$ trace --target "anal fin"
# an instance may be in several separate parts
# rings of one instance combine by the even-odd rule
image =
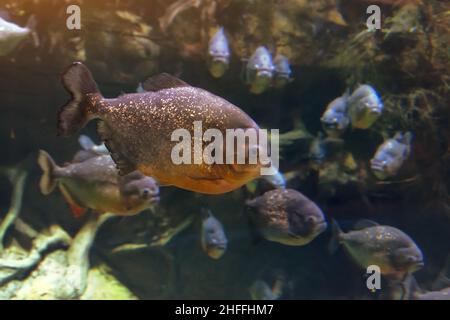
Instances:
[[[67,190],[67,189],[62,186],[60,186],[60,190],[65,200],[68,204],[71,210],[74,217],[76,218],[80,218],[86,213],[87,209],[83,207],[80,206],[73,198]]]

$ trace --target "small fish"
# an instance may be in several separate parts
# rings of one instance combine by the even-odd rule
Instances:
[[[173,3],[169,6],[167,8],[163,16],[159,18],[159,24],[161,29],[164,33],[167,32],[168,28],[176,17],[183,12],[191,8],[198,8],[202,4],[203,0],[178,0]]]
[[[326,158],[327,155],[325,146],[324,142],[325,138],[322,132],[319,132],[318,136],[312,141],[309,152],[309,158],[313,165],[318,166],[320,166]]]
[[[366,129],[370,128],[381,115],[383,111],[383,103],[380,97],[373,87],[366,84],[359,86],[351,95],[348,99],[348,113],[350,117],[352,126],[354,128],[362,129]]]
[[[78,217],[82,216],[88,208],[102,213],[109,212],[119,215],[131,215],[136,214],[150,207],[159,201],[159,189],[154,179],[143,175],[136,171],[120,178],[113,161],[109,155],[96,156],[79,163],[68,164],[62,167],[57,166],[49,154],[41,149],[38,158],[38,163],[43,171],[40,183],[40,190],[45,195],[50,194],[57,186],[70,206],[74,215]]]
[[[276,300],[280,298],[283,293],[284,281],[284,275],[278,274],[275,279],[271,288],[266,281],[259,279],[257,280],[250,286],[249,291],[252,300]]]
[[[11,22],[9,22],[0,17],[0,56],[5,56],[12,52],[17,46],[23,40],[30,35],[31,31],[28,27],[21,27]]]
[[[273,174],[271,175],[266,175],[262,176],[262,178],[275,188],[279,188],[284,189],[286,186],[286,180],[283,174],[277,169],[273,167],[272,168]]]
[[[380,97],[374,88],[369,85],[360,85],[351,95],[348,99],[348,112],[351,120],[352,128],[365,129],[370,128],[374,123],[381,115],[383,110],[383,105],[382,101]]]
[[[347,112],[348,102],[348,92],[342,96],[335,99],[329,103],[326,109],[321,118],[322,125],[324,130],[329,137],[335,138],[340,137],[347,129],[350,124],[350,120],[349,116]]]
[[[104,143],[97,145],[87,136],[85,135],[80,135],[79,139],[78,140],[81,147],[85,150],[94,152],[99,155],[102,155],[109,154],[109,152]]]
[[[214,259],[218,259],[222,257],[226,250],[228,241],[223,227],[219,220],[215,218],[209,210],[204,213],[205,215],[202,221],[201,232],[201,245],[204,252],[210,257]]]
[[[228,68],[229,64],[230,56],[230,50],[227,38],[224,31],[224,27],[220,27],[213,37],[211,39],[209,43],[208,52],[208,60],[209,70],[212,76],[216,78],[222,77]]]
[[[272,57],[270,53],[266,47],[260,45],[256,50],[250,58],[246,66],[245,78],[246,82],[250,87],[250,92],[254,94],[260,94],[264,92],[270,85],[272,81],[274,75],[275,67],[272,61]]]
[[[299,246],[308,244],[310,242],[325,230],[327,226],[324,215],[320,209],[316,204],[296,190],[290,189],[275,189],[265,193],[261,196],[246,202],[246,205],[256,210],[251,216],[252,220],[265,239],[287,245]]]
[[[137,87],[136,89],[136,93],[141,93],[145,92],[145,91],[141,82],[140,82]]]
[[[309,148],[308,159],[312,169],[318,170],[321,168],[325,161],[330,159],[336,154],[341,152],[344,144],[344,140],[337,138],[333,138],[327,137],[320,131],[317,136],[313,139]]]
[[[379,225],[371,221],[366,220],[362,220],[356,225],[357,230],[344,233],[340,228],[336,221],[333,221],[333,240],[330,246],[332,251],[336,249],[337,245],[341,244],[345,250],[357,264],[363,268],[367,268],[370,264],[379,266],[382,274],[397,279],[404,279],[406,275],[410,274],[418,270],[424,266],[423,254],[414,241],[406,234],[402,231],[394,227]]]
[[[289,83],[293,81],[292,76],[292,70],[290,65],[289,60],[286,56],[279,54],[275,57],[274,62],[275,68],[274,85],[278,89],[282,88]]]
[[[191,138],[188,144],[195,143],[194,122],[199,121],[202,125],[202,134],[209,129],[218,129],[225,137],[227,129],[259,130],[258,125],[243,111],[229,102],[205,90],[191,86],[181,80],[167,74],[162,74],[149,79],[142,85],[147,91],[142,93],[124,94],[114,99],[105,99],[101,94],[89,70],[81,62],[75,62],[65,71],[62,77],[63,84],[72,96],[71,100],[61,108],[58,117],[58,135],[68,136],[79,130],[91,120],[99,118],[98,133],[104,142],[119,170],[119,176],[138,170],[144,174],[153,177],[162,185],[173,185],[184,189],[207,194],[220,194],[234,190],[260,176],[261,164],[250,164],[248,160],[243,164],[196,164],[193,160],[195,156],[193,147],[188,156],[192,163],[175,164],[172,155],[174,149],[181,141],[173,141],[172,134],[178,129],[186,129]],[[249,150],[258,146],[246,144]],[[235,154],[234,149],[230,154]],[[226,148],[222,152],[227,153]]]
[[[265,281],[261,280],[257,280],[250,286],[249,291],[252,300],[276,300],[271,288],[270,287]]]
[[[79,143],[82,148],[82,150],[78,151],[75,155],[71,161],[71,163],[75,163],[82,162],[93,157],[94,157],[102,155],[109,155],[109,152],[104,144],[98,145],[95,144],[88,136],[84,135],[80,135],[78,141]]]
[[[403,134],[399,132],[392,138],[387,140],[379,146],[374,156],[370,161],[371,170],[377,178],[383,180],[396,175],[402,166],[405,160],[409,157],[411,150],[412,133],[408,132]]]

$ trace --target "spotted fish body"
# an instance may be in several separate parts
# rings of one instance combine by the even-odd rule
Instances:
[[[261,196],[255,199],[245,202],[248,206],[256,210],[251,216],[253,222],[265,239],[287,245],[299,246],[307,244],[324,231],[327,226],[324,215],[320,209],[316,204],[296,190],[290,189],[275,189],[265,193]]]
[[[394,176],[398,173],[406,159],[408,158],[411,152],[411,147],[412,133],[408,132],[406,133],[398,133],[392,138],[387,140],[382,144],[378,148],[370,163],[372,172],[379,179],[386,179]]]
[[[410,237],[402,231],[396,228],[390,226],[374,225],[365,228],[344,233],[337,227],[335,222],[334,227],[337,233],[337,240],[344,248],[357,264],[366,269],[370,265],[379,265],[382,275],[391,276],[397,278],[401,278],[405,275],[415,271],[423,266],[423,257],[421,251]]]
[[[70,135],[82,127],[90,120],[97,118],[102,120],[99,124],[98,130],[122,176],[137,169],[145,175],[155,177],[161,185],[172,185],[185,189],[201,193],[218,194],[234,190],[260,175],[260,164],[218,164],[194,163],[194,147],[191,151],[191,164],[175,164],[172,158],[172,150],[180,141],[172,141],[172,133],[178,129],[187,129],[194,143],[194,121],[202,121],[202,133],[209,129],[219,129],[225,138],[227,129],[250,129],[258,132],[259,127],[249,116],[240,109],[227,101],[205,90],[193,87],[174,77],[164,74],[149,79],[142,85],[147,92],[122,95],[114,99],[106,99],[102,97],[88,69],[82,63],[75,63],[63,74],[63,82],[74,98],[60,111],[58,127],[61,135]],[[255,147],[247,144],[245,147],[251,148]]]

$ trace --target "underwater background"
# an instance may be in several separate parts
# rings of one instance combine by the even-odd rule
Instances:
[[[0,299],[251,299],[255,281],[262,280],[273,289],[277,283],[277,299],[409,299],[418,295],[383,279],[382,290],[371,292],[366,285],[366,272],[342,249],[330,253],[331,227],[305,246],[287,246],[255,235],[246,202],[273,188],[260,179],[230,193],[210,196],[170,187],[160,187],[160,201],[156,206],[135,216],[106,218],[96,226],[88,215],[76,219],[58,191],[44,197],[38,188],[42,172],[36,161],[39,149],[46,150],[59,164],[68,163],[80,148],[77,135],[67,138],[57,137],[56,118],[58,110],[69,98],[60,81],[61,72],[74,61],[83,61],[90,69],[103,95],[109,98],[132,92],[150,76],[165,72],[226,99],[246,112],[263,128],[280,128],[280,171],[285,174],[286,188],[298,190],[319,206],[329,222],[335,218],[346,232],[360,219],[368,219],[400,229],[411,237],[423,253],[425,266],[413,274],[420,293],[444,289],[442,278],[447,274],[450,245],[450,49],[450,6],[447,1],[281,0],[154,0],[104,1],[0,0],[0,15],[22,27],[34,16],[30,35],[0,59],[0,139],[2,168],[17,168],[16,175],[3,174],[0,179],[1,249],[0,254]],[[369,129],[350,128],[343,133],[336,150],[329,150],[325,144],[319,160],[311,147],[325,132],[320,119],[329,103],[361,84],[368,84],[375,88],[384,104],[383,113]],[[265,46],[273,57],[284,54],[288,59],[292,73],[282,88],[271,86],[259,94],[250,91],[247,61],[259,46]],[[371,172],[370,162],[378,147],[398,132],[412,132],[411,152],[396,174],[381,180]],[[201,209],[207,207],[221,223],[228,238],[226,252],[218,259],[211,259],[201,248]],[[211,76],[207,45],[220,26],[229,41],[230,57],[227,71],[218,78]],[[67,6],[77,4],[81,10],[81,30],[69,30],[66,26]],[[368,4],[377,4],[381,9],[381,30],[367,30]],[[91,123],[82,132],[100,144],[95,124]]]

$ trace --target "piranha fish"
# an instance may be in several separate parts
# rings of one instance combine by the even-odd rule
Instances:
[[[274,86],[279,89],[282,88],[289,83],[293,81],[292,76],[292,72],[289,60],[286,56],[279,54],[275,57],[274,61],[275,69],[274,82]]]
[[[375,89],[369,85],[360,85],[351,95],[348,99],[348,112],[351,120],[352,128],[365,129],[370,128],[374,123],[381,115],[383,110],[383,104],[381,99]]]
[[[209,43],[208,52],[208,60],[209,70],[212,76],[216,78],[222,77],[228,68],[229,64],[230,56],[230,51],[228,41],[225,34],[223,27],[220,27],[213,37],[211,39]]]
[[[406,234],[402,231],[394,227],[378,225],[374,222],[367,220],[361,220],[356,226],[357,229],[346,233],[342,231],[336,221],[333,221],[333,239],[330,245],[330,249],[334,251],[340,243],[345,250],[356,263],[363,268],[367,268],[370,264],[380,266],[381,274],[394,279],[404,279],[406,275],[410,274],[418,270],[424,266],[423,256],[421,251],[414,241]]]
[[[298,246],[305,245],[309,243],[326,229],[327,225],[325,218],[321,210],[316,204],[296,190],[290,189],[275,189],[265,193],[261,196],[246,202],[246,205],[256,210],[251,216],[252,220],[259,231],[267,240],[276,242],[287,245]]]
[[[412,133],[408,132],[404,134],[399,132],[392,138],[387,140],[379,146],[374,156],[370,161],[371,170],[378,179],[386,179],[396,175],[402,166],[405,160],[409,157],[411,150]]]
[[[334,138],[326,137],[323,132],[319,132],[317,136],[313,139],[309,148],[309,152],[307,157],[310,163],[312,169],[319,170],[326,160],[331,158],[338,153],[341,152],[344,144],[344,140],[338,138]]]
[[[271,287],[266,281],[259,279],[254,282],[249,288],[249,292],[252,300],[276,300],[280,298],[283,293],[283,288],[285,284],[285,277],[281,274],[277,274]]]
[[[31,31],[30,27],[21,27],[11,22],[9,22],[0,17],[0,56],[5,56],[12,52],[17,46],[21,42],[30,35]]]
[[[224,138],[228,129],[254,130],[258,136],[259,127],[247,114],[229,102],[205,90],[193,87],[182,81],[165,73],[151,78],[144,82],[143,87],[148,92],[124,94],[114,99],[103,98],[89,70],[81,62],[75,62],[63,73],[62,80],[65,87],[72,95],[72,99],[61,108],[58,117],[58,135],[68,136],[80,129],[89,121],[97,118],[101,120],[98,126],[98,133],[108,149],[122,176],[136,170],[148,176],[152,176],[162,185],[173,185],[184,189],[202,193],[219,194],[235,190],[260,175],[261,163],[252,164],[247,161],[243,164],[230,163],[222,164],[217,163],[209,164],[202,160],[199,165],[194,152],[195,142],[194,121],[201,122],[202,135],[208,129],[218,129]],[[174,164],[172,153],[182,142],[185,146],[184,136],[188,136],[190,140],[187,144],[189,151],[183,150],[183,159],[189,158],[180,164]],[[250,151],[260,147],[245,142],[245,146],[238,146]],[[173,139],[173,133],[182,130],[185,135]],[[235,149],[227,151],[232,155],[236,155]],[[227,154],[226,146],[222,151]],[[194,148],[190,148],[193,142]]]
[[[226,250],[228,241],[222,225],[219,220],[215,218],[209,210],[203,212],[204,216],[202,221],[201,232],[201,246],[204,252],[210,257],[214,259],[218,259],[222,257]]]
[[[345,132],[348,127],[350,123],[350,119],[347,112],[348,102],[348,93],[345,93],[344,95],[335,99],[329,103],[327,107],[320,120],[321,120],[323,128],[327,135],[334,138],[340,137]]]
[[[264,92],[270,85],[272,81],[274,75],[275,67],[273,63],[271,54],[265,46],[259,46],[250,58],[246,66],[245,75],[245,79],[246,83],[250,86],[250,92],[254,94],[260,94]]]
[[[38,158],[38,163],[43,171],[40,183],[40,189],[43,194],[48,195],[58,186],[76,218],[82,216],[88,208],[102,213],[108,212],[120,215],[131,215],[136,214],[150,207],[159,201],[159,189],[154,179],[143,175],[136,171],[125,176],[119,177],[113,161],[109,155],[94,156],[81,162],[66,165],[62,167],[56,165],[52,158],[47,152],[40,150]]]

